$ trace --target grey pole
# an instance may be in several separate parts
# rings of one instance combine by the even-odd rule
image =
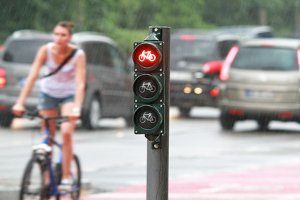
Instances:
[[[150,141],[147,142],[147,200],[168,200],[168,181],[169,173],[168,175],[169,161],[169,85],[170,63],[170,27],[149,27],[150,33],[154,32],[155,28],[161,29],[161,40],[164,44],[163,47],[163,52],[164,56],[163,61],[163,67],[165,67],[165,78],[166,76],[165,83],[165,89],[164,87],[166,105],[165,106],[165,132],[161,139],[161,147],[157,149],[152,149],[152,142]]]

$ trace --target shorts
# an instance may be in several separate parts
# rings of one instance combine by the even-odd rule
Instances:
[[[60,98],[52,97],[45,93],[40,92],[38,108],[40,110],[50,109],[54,109],[59,108],[62,104],[75,101],[74,100],[74,95],[66,96],[68,97]]]

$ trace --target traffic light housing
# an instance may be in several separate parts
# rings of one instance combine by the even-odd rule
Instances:
[[[168,127],[166,124],[168,119],[169,99],[169,68],[168,64],[169,54],[169,50],[163,38],[163,29],[152,27],[149,34],[143,42],[134,42],[134,50],[132,54],[132,58],[134,63],[134,82],[133,86],[134,98],[134,134],[144,134],[148,139],[152,141],[163,135]]]

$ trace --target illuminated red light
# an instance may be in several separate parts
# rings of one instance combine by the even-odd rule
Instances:
[[[180,38],[181,40],[188,41],[196,40],[196,36],[194,35],[181,35]]]
[[[0,68],[0,77],[5,77],[6,75],[6,71],[2,68]]]
[[[7,108],[7,106],[1,105],[0,106],[0,110],[6,110]]]
[[[281,114],[280,112],[278,116],[281,118],[285,119],[289,119],[293,117],[293,114],[290,112],[281,112]]]
[[[220,89],[216,87],[217,88],[213,88],[210,92],[210,94],[212,97],[216,97],[219,96],[220,90]]]
[[[261,45],[263,47],[270,48],[268,47],[273,47],[274,45],[266,43]]]
[[[3,88],[6,84],[6,79],[4,77],[0,77],[0,88]]]
[[[243,114],[245,113],[241,110],[237,109],[231,109],[228,111],[230,115],[241,116],[245,115]]]
[[[0,68],[0,88],[3,88],[6,84],[7,83],[6,78],[6,71],[4,69]]]
[[[145,70],[153,70],[158,66],[161,61],[161,53],[159,49],[153,44],[149,43],[140,43],[135,49],[132,56],[133,61],[139,66],[143,68]]]

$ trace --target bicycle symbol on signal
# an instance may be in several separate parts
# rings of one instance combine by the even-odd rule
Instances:
[[[146,90],[151,92],[155,92],[156,91],[156,87],[155,86],[150,83],[152,82],[143,82],[143,84],[139,87],[139,91],[142,93],[144,93]]]
[[[140,118],[140,122],[142,123],[146,123],[146,121],[147,121],[151,123],[155,123],[156,121],[156,117],[151,114],[153,113],[148,113],[144,112],[142,116]]]
[[[156,60],[156,58],[155,54],[152,54],[151,51],[147,51],[143,50],[143,51],[139,56],[139,60],[142,62],[146,60],[146,59],[152,62]]]

